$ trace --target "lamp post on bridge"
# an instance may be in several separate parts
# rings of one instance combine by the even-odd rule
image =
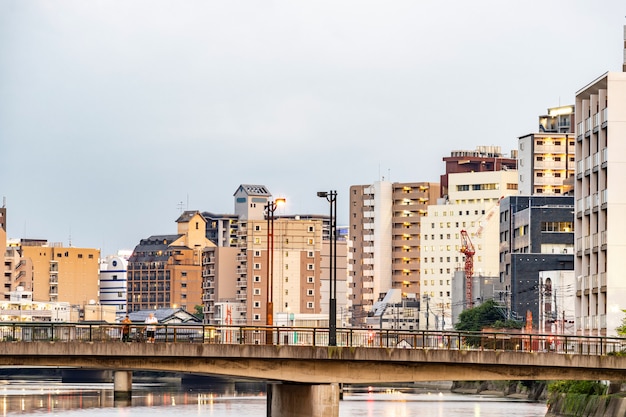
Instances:
[[[336,289],[337,283],[336,279],[337,261],[337,244],[336,221],[336,205],[337,191],[335,190],[327,191],[317,192],[317,197],[324,198],[329,202],[330,208],[330,226],[329,231],[330,245],[329,268],[329,281],[330,285],[329,290],[329,339],[328,346],[337,346],[336,333],[337,312],[336,297]]]
[[[274,244],[273,235],[274,237],[274,214],[279,204],[285,203],[285,198],[280,198],[273,201],[269,199],[265,207],[267,222],[267,263],[266,286],[267,299],[266,304],[266,326],[273,326],[273,276]],[[271,329],[268,329],[266,336],[266,344],[273,344],[273,333]]]

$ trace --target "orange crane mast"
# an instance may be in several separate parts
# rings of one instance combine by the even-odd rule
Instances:
[[[465,255],[465,275],[466,283],[465,281],[466,289],[465,287],[466,308],[472,308],[473,304],[472,293],[473,271],[474,272],[473,264],[473,260],[475,252],[475,249],[468,234],[466,230],[461,230],[461,245],[460,252]]]

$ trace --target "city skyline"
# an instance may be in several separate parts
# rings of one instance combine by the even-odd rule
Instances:
[[[0,142],[0,195],[6,197],[8,238],[38,238],[102,250],[103,256],[136,246],[141,239],[154,234],[174,232],[181,209],[229,213],[235,211],[232,196],[239,184],[265,184],[274,196],[288,199],[284,214],[328,213],[327,203],[316,196],[316,191],[337,190],[339,224],[347,223],[349,187],[381,180],[438,182],[445,168],[442,158],[459,149],[471,150],[480,145],[498,145],[505,154],[517,148],[517,137],[537,131],[537,116],[550,107],[574,103],[574,92],[605,72],[619,70],[622,62],[624,7],[615,0],[598,5],[563,1],[512,5],[489,2],[431,4],[360,2],[275,3],[271,6],[244,1],[230,4],[149,2],[87,4],[83,2],[6,1],[0,5]]]

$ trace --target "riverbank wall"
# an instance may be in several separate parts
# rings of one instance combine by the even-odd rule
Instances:
[[[548,404],[548,411],[545,417],[626,417],[626,393],[618,393],[620,394],[606,395],[565,394],[560,394],[550,397]]]
[[[524,399],[531,401],[547,401],[547,383],[543,381],[456,381],[452,383],[451,391],[455,393],[482,395],[488,395]]]

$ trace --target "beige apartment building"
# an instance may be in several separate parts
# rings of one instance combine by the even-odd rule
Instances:
[[[575,137],[573,131],[574,105],[568,105],[548,109],[548,115],[539,116],[539,133],[528,134],[518,138],[518,162],[517,166],[519,178],[519,190],[521,195],[565,195],[571,192],[573,187],[573,178],[575,171]]]
[[[182,308],[194,314],[196,306],[202,306],[202,273],[203,251],[206,247],[215,246],[210,240],[205,237],[206,221],[198,211],[184,211],[177,220],[177,234],[171,235],[154,235],[140,241],[134,250],[128,261],[128,293],[127,298],[128,312],[160,308]]]
[[[439,183],[420,182],[394,183],[387,181],[379,181],[369,185],[357,185],[350,187],[350,221],[348,233],[352,252],[348,255],[348,306],[352,311],[353,325],[361,325],[375,303],[391,289],[400,289],[403,298],[417,298],[420,292],[420,253],[421,219],[426,213],[429,204],[435,204],[440,194]]]
[[[66,302],[72,305],[84,305],[94,300],[98,300],[99,288],[99,249],[69,247],[65,247],[59,243],[48,243],[47,241],[22,239],[16,251],[20,254],[20,260],[15,266],[13,280],[27,291],[32,288],[32,296],[34,301]]]
[[[282,316],[284,323],[293,322],[309,325],[327,325],[329,309],[329,259],[330,245],[328,216],[308,215],[284,215],[284,206],[276,207],[272,223],[268,223],[267,208],[272,202],[271,195],[264,185],[241,184],[234,195],[236,216],[211,214],[206,234],[220,241],[223,247],[206,248],[203,253],[203,297],[205,322],[213,324],[237,324],[266,325],[268,299],[273,302],[272,323],[278,325],[277,318]],[[337,295],[338,321],[345,309],[346,291],[346,240],[340,238],[337,242]],[[273,240],[268,233],[268,229],[273,223]]]
[[[626,223],[623,215],[626,211],[626,187],[623,182],[626,177],[626,90],[626,72],[607,72],[576,92],[576,172],[575,195],[575,272],[577,281],[576,300],[577,333],[589,335],[616,335],[616,328],[622,324],[626,307],[626,256],[622,253],[626,243]]]

